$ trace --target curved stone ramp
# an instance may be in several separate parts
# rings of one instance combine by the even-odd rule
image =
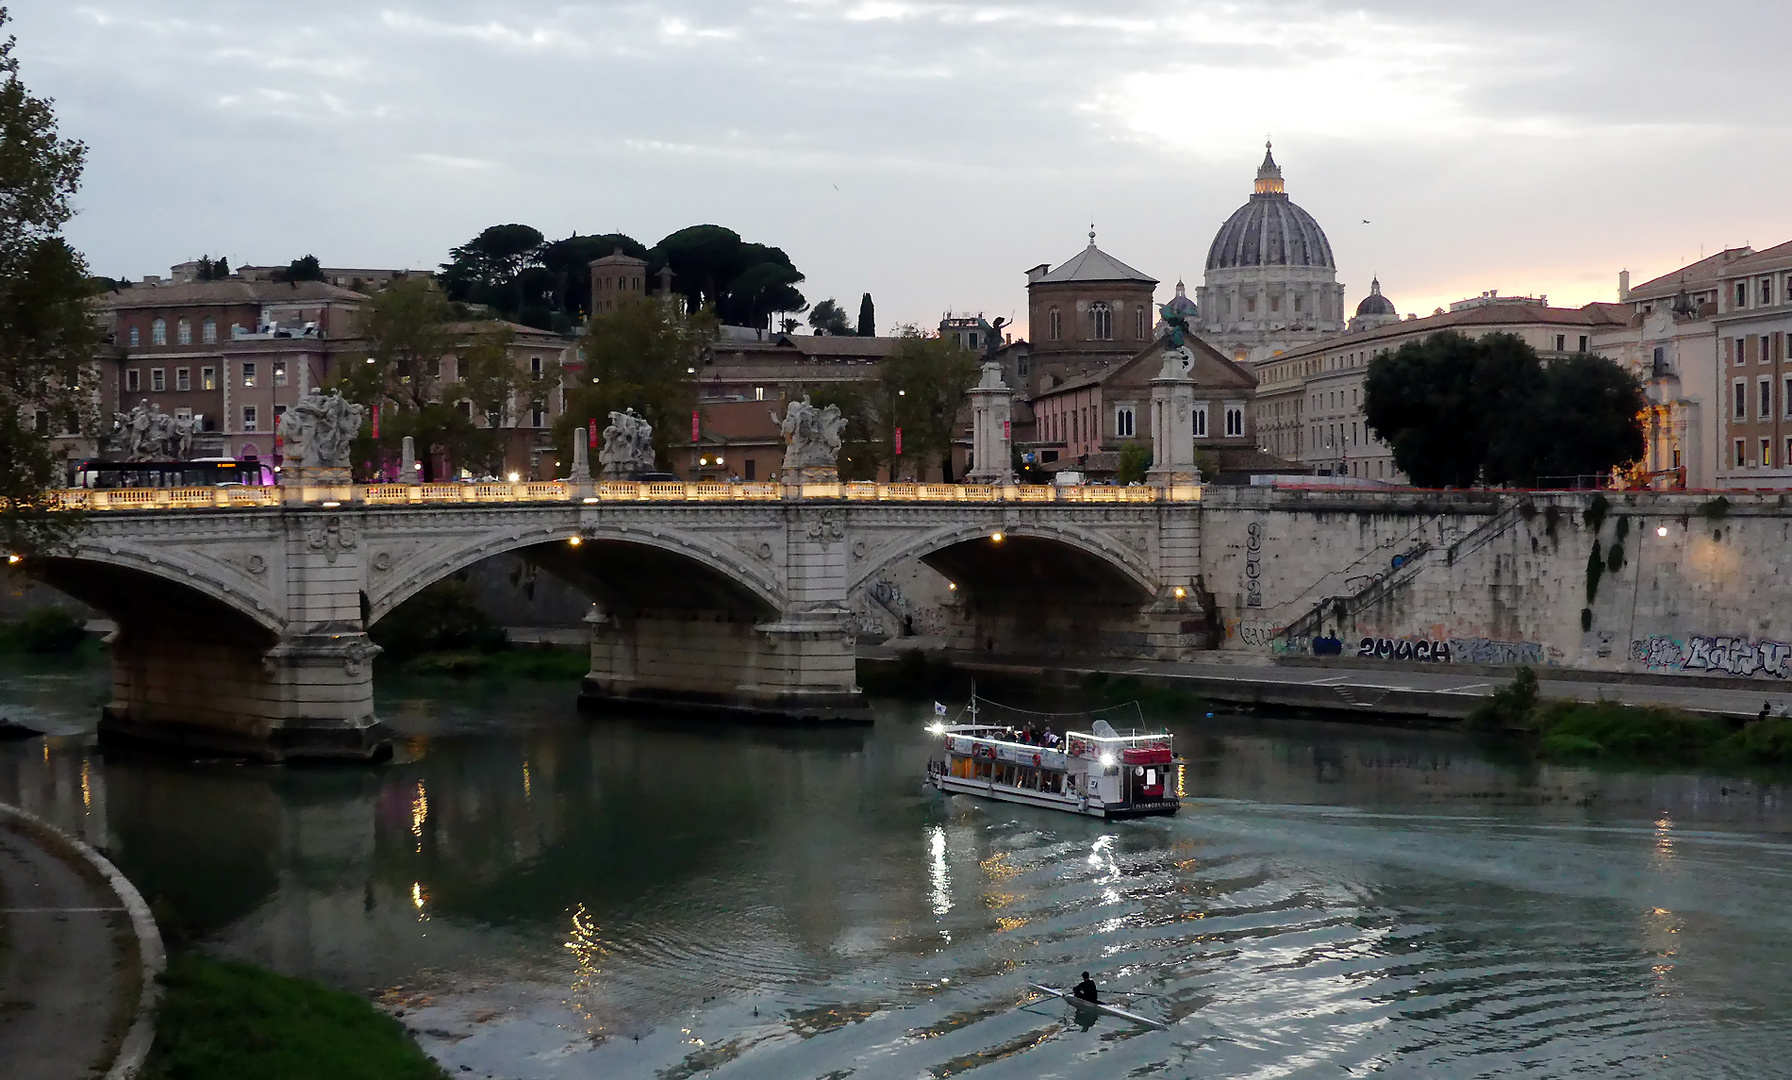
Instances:
[[[29,813],[0,803],[0,1057],[7,1080],[69,1080],[104,1075],[107,1080],[126,1080],[137,1075],[153,1041],[157,980],[166,962],[162,943],[146,903],[127,879],[96,850]]]

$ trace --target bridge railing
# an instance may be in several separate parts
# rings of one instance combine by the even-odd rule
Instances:
[[[56,504],[62,508],[95,511],[236,508],[315,504],[337,506],[349,503],[383,506],[581,502],[585,504],[614,503],[824,501],[899,503],[994,503],[1127,504],[1200,501],[1201,487],[1001,485],[850,482],[787,484],[771,482],[600,481],[583,484],[561,481],[403,484],[387,483],[325,489],[252,486],[179,488],[69,489],[57,492]]]

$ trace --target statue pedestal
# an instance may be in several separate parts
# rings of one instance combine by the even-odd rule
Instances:
[[[353,496],[353,483],[351,469],[345,466],[284,466],[280,475],[283,502],[289,505],[299,505],[329,502],[349,502]]]
[[[783,469],[780,475],[783,488],[783,497],[787,499],[837,497],[841,494],[839,472],[836,466],[809,466]]]

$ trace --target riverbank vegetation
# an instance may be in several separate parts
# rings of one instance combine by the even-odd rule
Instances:
[[[1039,678],[1017,674],[969,671],[939,654],[913,648],[891,661],[860,663],[858,680],[865,693],[874,697],[938,700],[954,706],[966,700],[974,687],[981,697],[1006,704],[1055,712],[1094,710],[1137,701],[1148,725],[1172,718],[1208,712],[1212,705],[1197,694],[1137,677],[1092,673],[1073,683],[1046,682]]]
[[[158,1007],[156,1039],[143,1074],[144,1080],[242,1080],[440,1080],[447,1075],[416,1046],[398,1022],[355,995],[333,990],[311,981],[287,977],[249,964],[186,952],[173,955],[163,978],[163,995]]]
[[[410,675],[513,678],[549,680],[582,678],[589,670],[588,650],[544,645],[517,645],[510,642],[504,629],[488,620],[467,580],[452,577],[424,590],[374,625],[369,635],[383,650],[381,660],[386,669]]]
[[[0,653],[24,653],[42,655],[67,655],[79,653],[89,644],[83,620],[61,608],[47,607],[30,610],[19,621],[0,625]]]
[[[1542,760],[1570,763],[1602,762],[1681,768],[1718,769],[1792,769],[1792,718],[1772,717],[1740,724],[1663,707],[1632,706],[1608,701],[1541,701],[1535,673],[1525,667],[1508,686],[1497,692],[1467,718],[1468,730],[1502,750]]]

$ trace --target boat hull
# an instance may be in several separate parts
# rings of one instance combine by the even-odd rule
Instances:
[[[953,776],[936,772],[929,775],[929,783],[945,793],[962,794],[1111,820],[1176,814],[1180,807],[1179,800],[1166,799],[1145,803],[1123,804],[1103,804],[1080,798],[1008,786],[987,781]]]

